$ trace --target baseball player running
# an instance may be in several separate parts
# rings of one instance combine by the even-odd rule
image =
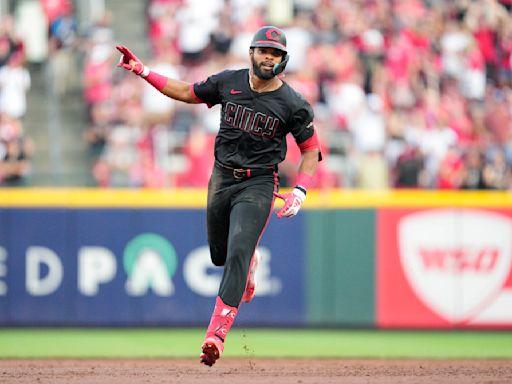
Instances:
[[[320,148],[313,124],[313,110],[305,99],[277,76],[284,70],[289,59],[284,31],[273,26],[264,26],[255,33],[249,49],[250,68],[238,70],[226,70],[193,84],[165,77],[150,70],[126,46],[116,46],[122,55],[117,66],[133,72],[144,79],[162,93],[170,98],[188,103],[205,103],[210,107],[217,104],[222,106],[219,132],[216,137],[214,151],[215,161],[208,187],[207,210],[207,232],[212,261],[215,266],[224,266],[223,273],[215,305],[202,347],[200,361],[211,367],[222,355],[226,337],[238,312],[241,303],[251,301],[255,293],[255,271],[260,257],[256,249],[272,212],[275,197],[282,199],[285,205],[276,213],[279,218],[295,216],[301,208],[321,157]],[[278,194],[278,164],[284,160],[287,152],[286,137],[290,132],[293,136],[302,154],[295,186],[291,193]]]

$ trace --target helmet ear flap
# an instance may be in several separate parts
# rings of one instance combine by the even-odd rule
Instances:
[[[282,59],[281,63],[274,65],[273,70],[274,75],[277,75],[283,72],[289,60],[289,55],[286,53],[285,53]]]

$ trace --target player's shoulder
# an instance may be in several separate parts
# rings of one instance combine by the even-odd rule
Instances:
[[[282,89],[285,96],[291,104],[293,109],[302,109],[313,110],[310,104],[301,93],[297,91],[286,82],[283,81],[283,85]]]
[[[294,88],[287,83],[287,82],[283,81],[283,85],[282,87],[283,91],[286,95],[287,98],[292,101],[296,104],[300,105],[305,104],[309,104],[308,102],[302,94],[294,89]]]

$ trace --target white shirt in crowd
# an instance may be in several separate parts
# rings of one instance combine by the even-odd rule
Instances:
[[[25,68],[18,65],[14,66],[6,65],[0,68],[0,111],[6,113],[15,118],[20,118],[24,116],[26,112],[26,92],[29,90],[31,82],[29,71]]]

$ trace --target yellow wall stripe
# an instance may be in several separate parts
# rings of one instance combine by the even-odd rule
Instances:
[[[512,207],[512,193],[500,191],[446,191],[424,190],[395,190],[383,191],[333,190],[331,191],[319,191],[310,195],[308,191],[307,204],[310,207],[320,208],[353,207],[469,207],[492,207],[496,208],[505,207]]]
[[[123,207],[146,208],[159,207],[182,208],[204,208],[206,204],[206,189],[181,189],[173,190],[159,189],[155,190],[139,189],[118,189],[28,188],[26,189],[0,189],[0,207]],[[308,192],[305,208],[327,209],[338,208],[404,207],[477,207],[512,208],[512,193],[496,191],[445,191],[423,190],[394,190],[384,191],[342,190],[312,190]]]
[[[30,207],[124,207],[148,208],[155,207],[202,208],[206,205],[206,192],[202,189],[186,189],[172,190],[158,189],[152,190],[130,189],[62,189],[31,188],[27,189],[16,189],[0,190],[0,207],[11,207],[15,206]]]

